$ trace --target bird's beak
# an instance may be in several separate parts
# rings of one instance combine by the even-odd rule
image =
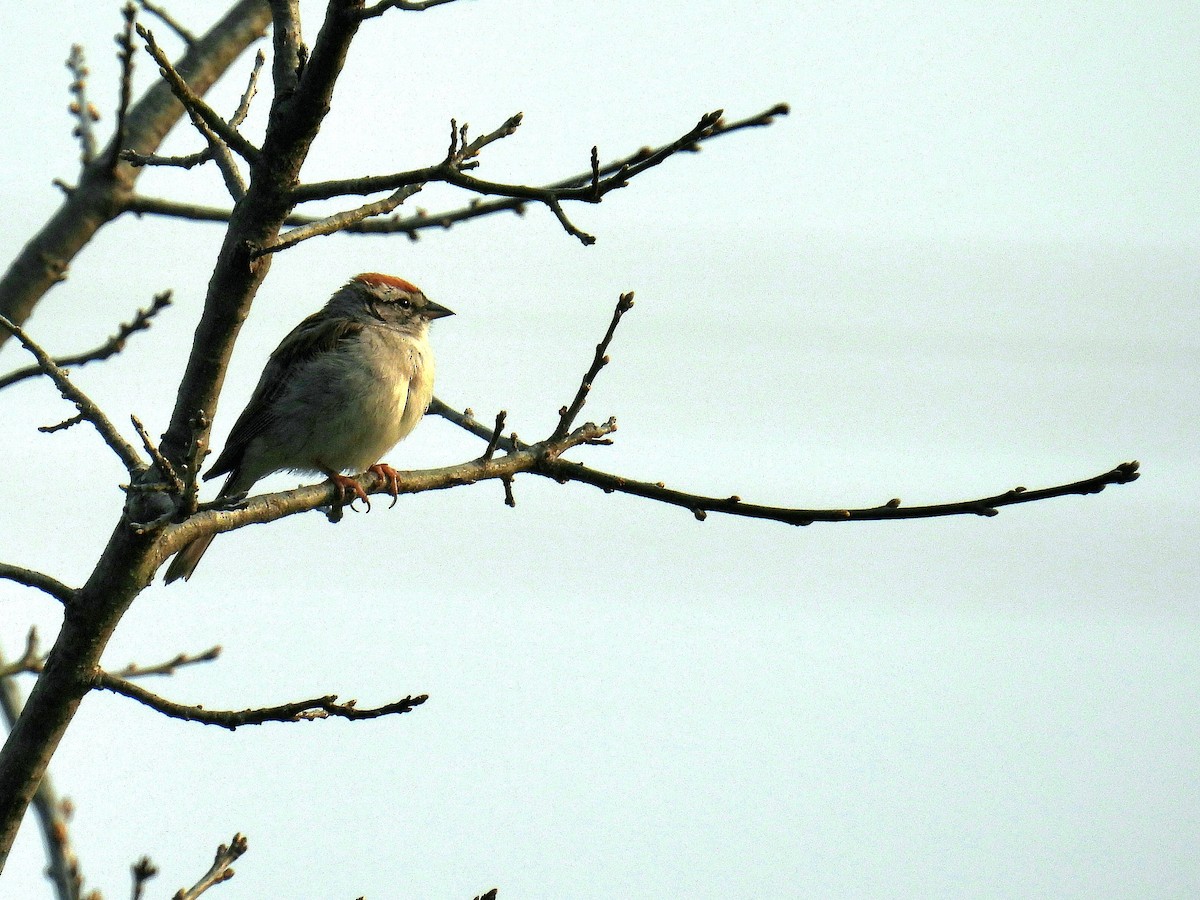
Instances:
[[[427,298],[424,311],[425,316],[431,320],[448,316],[454,315],[453,311]]]

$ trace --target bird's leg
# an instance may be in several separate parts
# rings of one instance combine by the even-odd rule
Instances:
[[[353,511],[353,504],[356,499],[364,500],[368,513],[371,505],[367,494],[363,488],[352,478],[333,470],[326,470],[326,474],[338,489],[338,497],[335,505],[339,508],[348,504]]]
[[[392,499],[389,509],[395,506],[398,499],[399,485],[400,476],[396,470],[386,463],[378,463],[368,468],[368,471],[374,473],[384,480],[388,492]]]

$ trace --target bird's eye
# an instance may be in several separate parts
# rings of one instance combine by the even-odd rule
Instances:
[[[403,309],[407,309],[411,308],[412,304],[411,300],[406,297],[401,297],[396,303]]]

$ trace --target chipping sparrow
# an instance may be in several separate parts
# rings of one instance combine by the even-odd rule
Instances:
[[[427,331],[431,321],[454,313],[429,299],[415,286],[402,279],[373,272],[355,276],[332,296],[323,309],[309,316],[284,338],[270,358],[246,408],[234,424],[225,447],[204,478],[229,473],[219,497],[231,497],[247,492],[258,480],[274,472],[324,473],[340,488],[339,502],[368,497],[360,486],[341,472],[373,471],[387,479],[395,497],[396,472],[378,459],[415,428],[432,399],[435,365]],[[189,578],[214,536],[198,538],[179,551],[165,573],[166,582]]]

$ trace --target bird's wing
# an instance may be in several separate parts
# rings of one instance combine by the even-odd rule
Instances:
[[[363,324],[344,319],[334,320],[319,312],[309,316],[287,335],[271,355],[249,402],[233,426],[225,447],[204,478],[206,480],[237,469],[251,440],[265,430],[273,422],[275,402],[295,373],[295,368],[323,353],[330,352],[341,342],[357,335],[363,328]]]

